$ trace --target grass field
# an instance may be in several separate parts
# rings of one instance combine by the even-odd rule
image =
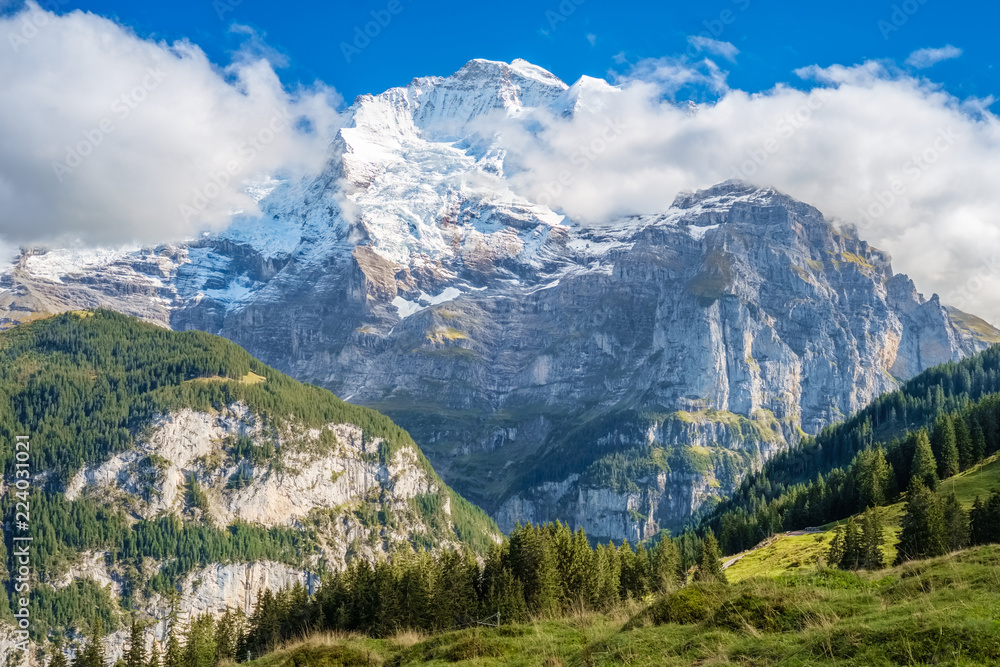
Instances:
[[[267,378],[252,371],[249,372],[237,381],[242,384],[253,385],[263,383],[267,381]],[[189,381],[192,382],[228,382],[233,380],[229,378],[224,378],[220,376],[214,376],[212,377],[196,378]]]
[[[749,552],[725,571],[731,581],[740,581],[751,577],[780,575],[816,566],[820,558],[824,558],[832,540],[836,526],[846,524],[846,520],[822,526],[821,532],[798,535],[782,535],[764,548]],[[1000,458],[995,456],[980,465],[942,482],[938,492],[944,494],[953,492],[966,509],[970,508],[977,494],[985,501],[993,489],[1000,489]],[[895,560],[901,520],[905,504],[901,502],[884,508],[886,526],[886,541],[885,546],[886,562],[891,563]]]
[[[520,625],[465,629],[426,637],[407,632],[386,640],[340,634],[311,637],[252,662],[253,667],[380,667],[416,665],[537,666],[545,667],[735,665],[774,666],[843,665],[870,667],[885,665],[1000,666],[1000,546],[980,547],[875,572],[844,572],[822,566],[836,523],[813,533],[781,536],[765,547],[748,553],[726,570],[730,586],[693,584],[663,598],[628,603],[615,614],[587,614]],[[1000,487],[1000,460],[994,459],[941,484],[941,493],[954,491],[964,506]],[[894,559],[903,502],[887,508],[887,563]]]
[[[296,667],[420,665],[538,666],[809,665],[1000,665],[1000,546],[973,549],[876,573],[853,573],[814,568],[778,577],[753,577],[728,586],[693,585],[647,606],[637,605],[613,615],[582,614],[575,617],[497,628],[474,628],[425,637],[407,633],[384,641],[353,636],[312,637],[251,663],[256,667]]]

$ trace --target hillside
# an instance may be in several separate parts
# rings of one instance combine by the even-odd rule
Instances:
[[[367,667],[418,665],[536,666],[591,665],[672,666],[742,664],[762,666],[849,665],[859,667],[908,664],[979,666],[1000,661],[1000,623],[994,615],[1000,603],[996,583],[1000,567],[1000,547],[978,548],[873,574],[811,569],[779,578],[757,578],[726,586],[696,584],[649,604],[622,608],[612,614],[579,614],[559,620],[542,620],[497,628],[479,627],[429,636],[406,632],[384,640],[350,635],[315,636],[246,664],[256,667],[321,667],[328,665]]]
[[[778,576],[808,569],[825,560],[836,526],[845,524],[847,520],[840,520],[809,531],[796,531],[779,534],[768,540],[767,546],[742,553],[734,557],[740,558],[726,569],[727,577],[733,582],[757,576]],[[942,481],[938,491],[939,495],[954,493],[966,511],[971,508],[976,497],[986,500],[993,490],[1000,490],[1000,456],[994,456],[974,468]],[[886,519],[886,542],[885,547],[886,561],[892,563],[896,556],[896,548],[904,506],[904,502],[898,502],[884,508]]]
[[[121,628],[126,609],[137,609],[144,618],[163,619],[173,603],[181,611],[220,613],[228,607],[248,609],[260,591],[301,583],[313,590],[322,573],[342,568],[346,562],[417,550],[466,547],[483,554],[499,534],[492,521],[443,483],[408,434],[380,413],[343,402],[325,390],[293,380],[258,361],[230,341],[199,332],[177,333],[108,311],[66,314],[25,324],[0,334],[0,461],[8,483],[0,487],[4,517],[12,517],[15,500],[14,436],[30,436],[33,491],[30,495],[34,578],[31,605],[33,639],[52,633],[87,633],[98,620],[108,632]],[[16,598],[8,580],[0,606],[0,620],[9,618]]]
[[[864,507],[859,478],[864,477],[871,461],[867,454],[881,448],[892,473],[879,493],[879,504],[908,487],[916,434],[924,430],[932,444],[934,456],[940,459],[944,442],[956,442],[955,467],[940,477],[950,477],[1000,450],[1000,346],[995,346],[968,358],[929,369],[892,392],[880,396],[849,419],[825,429],[814,438],[805,438],[799,445],[779,454],[745,479],[733,495],[716,506],[700,522],[701,527],[711,527],[720,537],[724,550],[732,554],[751,547],[776,532],[801,529],[843,519]]]

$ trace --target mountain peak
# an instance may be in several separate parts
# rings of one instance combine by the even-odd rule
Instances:
[[[678,209],[689,209],[704,204],[728,205],[738,200],[747,201],[751,200],[761,202],[778,197],[788,199],[790,198],[771,187],[760,186],[740,179],[731,179],[704,189],[678,193],[671,207]]]
[[[550,85],[563,89],[567,88],[566,84],[548,70],[522,59],[516,59],[509,63],[478,58],[469,61],[453,75],[447,78],[464,78],[470,75],[485,78],[508,78],[529,80],[546,85]]]

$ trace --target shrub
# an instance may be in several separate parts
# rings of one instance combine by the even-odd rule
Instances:
[[[719,591],[712,587],[697,585],[693,585],[678,590],[660,599],[650,609],[650,621],[657,625],[672,623],[679,624],[694,624],[709,619],[714,613],[719,603]]]
[[[786,632],[803,628],[811,615],[801,609],[776,596],[764,596],[749,592],[744,592],[722,604],[712,617],[711,624],[717,627],[738,630],[750,627],[769,632]]]

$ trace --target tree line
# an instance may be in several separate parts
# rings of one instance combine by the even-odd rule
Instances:
[[[468,549],[402,554],[373,563],[359,558],[340,571],[327,575],[312,596],[301,583],[276,592],[262,591],[249,618],[231,610],[216,622],[209,616],[198,616],[185,625],[172,616],[163,652],[146,655],[141,626],[134,625],[129,649],[122,667],[213,667],[224,660],[257,658],[286,641],[319,631],[354,631],[382,638],[409,629],[428,633],[481,624],[499,625],[522,622],[534,617],[556,617],[577,610],[606,611],[623,602],[678,589],[689,580],[725,582],[717,540],[711,534],[699,541],[697,560],[687,568],[676,540],[662,539],[654,547],[591,543],[582,528],[574,532],[559,522],[551,524],[519,526],[481,561]],[[100,650],[99,630],[78,655],[73,667],[97,667]]]
[[[841,520],[869,508],[889,504],[909,488],[911,478],[916,477],[928,488],[935,489],[940,481],[977,465],[1000,450],[1000,395],[993,393],[975,402],[965,401],[958,411],[938,413],[927,426],[905,432],[885,445],[873,439],[865,421],[857,432],[864,433],[868,443],[855,454],[848,465],[817,473],[812,480],[790,484],[764,479],[756,474],[718,511],[704,521],[703,526],[712,528],[718,534],[724,553],[735,553],[750,548],[773,534]]]

